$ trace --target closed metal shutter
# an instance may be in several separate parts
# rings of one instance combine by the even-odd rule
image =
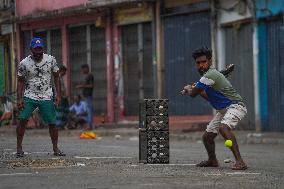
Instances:
[[[122,26],[122,45],[123,67],[124,89],[124,100],[125,114],[130,116],[131,115],[138,115],[139,107],[139,98],[141,90],[143,94],[144,98],[153,98],[154,91],[153,90],[153,77],[152,54],[152,29],[150,23],[141,23],[140,27],[142,27],[142,49],[139,49],[138,44],[138,24]],[[143,70],[141,70],[141,66],[139,62],[139,53],[142,53],[143,60],[142,64]],[[142,79],[143,83],[142,89],[140,89],[139,82]],[[141,74],[142,78],[140,78]]]
[[[58,64],[61,65],[62,63],[62,45],[61,34],[61,30],[59,29],[55,29],[57,30],[51,30],[50,33],[50,45],[51,49],[49,50],[51,50],[50,54],[55,57]]]
[[[24,31],[22,32],[22,36],[23,52],[23,57],[21,58],[24,58],[28,56],[29,54],[30,56],[30,47],[31,35],[30,31]],[[21,61],[20,59],[19,61]]]
[[[86,26],[79,26],[81,27],[77,27],[71,28],[69,30],[69,39],[70,49],[69,53],[70,53],[69,59],[70,63],[71,79],[71,94],[74,95],[82,93],[76,89],[76,85],[84,81],[82,79],[82,74],[80,70],[81,65],[87,63],[87,56],[86,35]]]
[[[147,98],[154,98],[154,87],[153,89],[154,83],[153,77],[152,50],[153,52],[152,45],[152,30],[151,23],[144,23],[143,26],[143,81],[144,97]]]
[[[253,46],[252,42],[253,38],[252,33],[253,33],[253,29],[251,24],[245,24],[237,28],[233,27],[228,27],[224,28],[225,32],[225,64],[235,64],[236,66],[234,72],[229,76],[229,80],[237,91],[243,98],[247,108],[248,112],[246,116],[239,125],[239,128],[251,129],[255,129],[255,122],[254,97],[253,60]]]
[[[169,100],[169,110],[171,115],[197,115],[212,114],[212,109],[208,103],[199,96],[194,99],[180,95],[180,92],[184,85],[198,81],[200,77],[196,68],[194,60],[191,55],[193,50],[202,46],[206,46],[210,48],[211,44],[210,29],[210,17],[209,12],[202,12],[198,13],[195,13],[183,15],[164,17],[164,37],[165,51],[164,55],[165,59],[165,80],[166,96]]]
[[[5,91],[5,65],[4,52],[5,54],[4,49],[4,43],[0,43],[0,95],[3,95]]]
[[[94,111],[96,115],[105,114],[106,114],[107,110],[107,90],[106,59],[106,48],[105,33],[105,29],[99,28],[94,27],[96,26],[91,26],[91,64],[92,72],[94,76],[94,84],[95,84],[93,96],[94,104]]]
[[[281,19],[267,22],[267,46],[268,54],[267,58],[268,68],[268,104],[269,126],[268,131],[284,131],[284,124],[283,126],[284,120],[284,79],[284,36],[283,23]]]
[[[138,84],[139,82],[138,73],[139,75],[138,64],[138,42],[137,29],[137,25],[135,24],[136,25],[123,26],[122,29],[122,45],[123,67],[124,89],[124,100],[125,114],[128,115],[138,115],[139,92]]]

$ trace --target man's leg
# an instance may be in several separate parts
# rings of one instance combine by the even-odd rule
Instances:
[[[4,114],[1,110],[0,112],[0,125],[1,127],[2,118],[3,120],[2,115]]]
[[[54,126],[56,125],[50,124],[49,127],[49,132],[53,147],[53,149],[54,153],[55,153],[59,152],[58,145],[58,129]]]
[[[31,117],[32,113],[36,108],[37,106],[37,102],[34,100],[24,97],[24,109],[19,112],[18,121],[19,119],[16,130],[17,138],[17,156],[19,157],[23,157],[24,153],[22,147],[23,138],[24,136],[26,127],[29,117]]]
[[[234,134],[231,131],[230,127],[222,123],[219,129],[220,134],[222,135],[225,140],[231,140],[232,142],[232,147],[230,148],[236,160],[235,166],[235,169],[246,169],[247,167],[247,166],[243,160],[240,153],[236,138]]]
[[[213,119],[210,122],[207,126],[206,132],[203,135],[203,142],[206,149],[208,155],[208,159],[207,161],[203,161],[196,165],[199,167],[218,167],[218,161],[216,157],[215,150],[215,143],[214,139],[216,138],[218,131],[218,127],[220,124],[221,119],[223,118],[223,114],[221,112],[217,112]]]
[[[16,130],[17,138],[17,156],[23,156],[23,154],[22,143],[25,132],[27,121],[27,120],[20,119],[17,126]]]
[[[75,116],[74,119],[76,127],[77,128],[85,130],[89,130],[89,125],[88,127],[87,119],[83,117],[79,116]]]
[[[54,155],[57,156],[64,156],[67,154],[65,154],[61,151],[59,150],[58,145],[58,128],[55,127],[55,124],[50,124],[49,127],[49,132],[53,147]]]
[[[217,134],[212,132],[208,132],[206,131],[203,135],[202,140],[203,138],[203,143],[206,149],[208,155],[208,159],[207,161],[203,161],[196,165],[199,167],[218,167],[218,161],[216,157],[215,150],[215,144],[214,139],[216,138]]]
[[[239,122],[243,119],[247,112],[247,108],[243,105],[237,104],[231,104],[227,109],[227,111],[222,120],[219,129],[220,134],[224,137],[225,140],[231,140],[232,142],[232,147],[230,147],[231,150],[236,160],[236,162],[232,169],[241,170],[243,170],[247,168],[247,166],[243,160],[240,154],[239,149],[235,135],[232,133],[231,129],[234,129]]]
[[[39,102],[40,106],[39,106],[41,114],[45,116],[42,116],[42,117],[45,123],[47,123],[49,126],[49,132],[53,147],[54,155],[59,156],[65,156],[65,154],[60,151],[58,147],[58,130],[55,126],[56,120],[56,116],[54,104],[52,100],[46,100]]]
[[[87,105],[87,114],[88,112],[87,119],[88,125],[90,130],[94,129],[93,128],[93,106],[92,97],[87,97],[86,96],[85,101]]]

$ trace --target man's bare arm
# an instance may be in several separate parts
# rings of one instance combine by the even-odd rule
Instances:
[[[192,97],[197,97],[195,96],[202,94],[200,93],[205,92],[203,90],[198,88],[194,86],[190,88],[192,89],[190,90],[189,91],[189,95]]]
[[[54,78],[54,82],[56,90],[58,96],[61,96],[61,89],[59,77],[59,73],[58,72],[54,72],[53,74]]]
[[[55,72],[53,73],[54,81],[54,82],[56,90],[57,94],[56,92],[56,97],[55,102],[57,106],[60,104],[61,96],[61,89],[59,77],[59,72]]]
[[[17,95],[18,109],[20,109],[20,110],[24,107],[23,100],[24,91],[25,81],[24,77],[18,76],[17,83],[18,81],[17,86],[18,84],[17,91]]]
[[[23,98],[24,90],[25,81],[24,77],[18,76],[18,82],[17,93],[17,97],[18,99],[22,99]]]
[[[203,98],[208,101],[208,97],[205,91],[203,89],[202,91],[199,95]]]

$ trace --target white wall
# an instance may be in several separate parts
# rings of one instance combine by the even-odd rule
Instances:
[[[217,62],[217,67],[219,70],[225,68],[225,50],[226,46],[225,41],[225,35],[224,30],[221,25],[234,22],[246,19],[251,18],[251,15],[249,10],[247,6],[239,0],[219,0],[220,3],[218,7],[216,7],[218,12],[217,17],[218,17],[217,24],[218,24],[216,38],[217,53],[216,51],[217,56],[218,64]]]
[[[219,18],[218,22],[221,24],[223,24],[240,20],[251,18],[251,15],[249,10],[247,6],[239,0],[220,0],[220,5],[218,13],[218,18]]]

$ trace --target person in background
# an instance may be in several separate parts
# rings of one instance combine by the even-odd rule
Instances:
[[[91,131],[93,128],[93,115],[94,111],[93,104],[93,97],[94,81],[94,77],[92,73],[91,74],[89,68],[88,64],[82,64],[81,67],[82,74],[84,75],[84,81],[83,83],[76,86],[77,89],[81,90],[83,98],[83,99],[87,105],[87,114],[88,112],[87,120],[89,128]]]
[[[61,65],[59,68],[59,77],[61,89],[61,103],[56,109],[56,127],[61,129],[65,129],[64,128],[67,123],[69,110],[69,104],[66,89],[64,82],[64,76],[66,75],[67,69],[64,65]]]
[[[11,120],[12,119],[13,111],[13,105],[11,101],[10,102],[6,96],[2,96],[0,97],[1,99],[1,103],[2,103],[4,107],[4,111],[3,113],[0,117],[0,126],[2,126],[2,124],[8,123],[10,119]]]
[[[85,102],[81,100],[81,96],[80,95],[76,95],[75,97],[74,95],[74,104],[69,108],[70,114],[69,112],[68,124],[68,128],[71,129],[75,129],[79,127],[80,124],[82,126],[84,130],[88,130],[87,119],[88,115],[87,111],[87,106]]]

